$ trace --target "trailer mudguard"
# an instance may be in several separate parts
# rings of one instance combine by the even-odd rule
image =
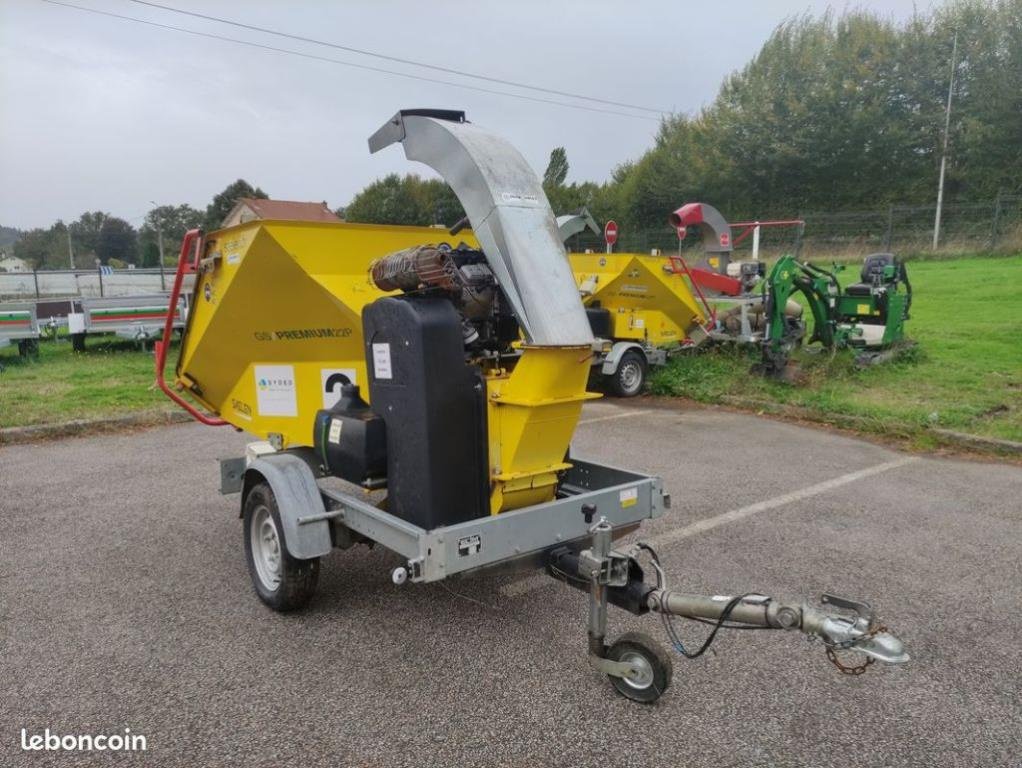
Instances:
[[[245,472],[242,511],[250,488],[264,480],[270,487],[277,502],[286,549],[291,556],[298,559],[309,559],[325,555],[332,551],[332,542],[329,518],[315,477],[310,467],[302,458],[285,452],[257,457],[250,462]]]
[[[610,351],[602,364],[601,373],[608,375],[612,375],[616,372],[618,364],[625,353],[632,349],[639,351],[646,358],[646,352],[639,343],[626,341],[619,341],[614,343]]]

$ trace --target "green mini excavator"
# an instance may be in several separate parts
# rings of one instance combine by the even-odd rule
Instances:
[[[806,343],[818,342],[825,349],[851,348],[858,351],[855,364],[862,366],[878,363],[888,359],[904,342],[904,323],[909,317],[912,293],[905,265],[890,253],[877,253],[865,258],[859,282],[842,289],[836,276],[845,266],[836,264],[829,270],[808,262],[802,262],[789,255],[782,256],[768,273],[765,286],[766,328],[764,332],[762,370],[768,376],[784,378],[789,374],[788,363],[792,350],[805,341],[806,325],[800,314],[786,311],[789,299],[798,291],[804,296],[813,318],[812,333]]]

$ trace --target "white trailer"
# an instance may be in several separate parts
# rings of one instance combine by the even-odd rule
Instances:
[[[80,312],[73,312],[68,315],[68,329],[75,351],[84,351],[85,335],[110,333],[135,341],[144,346],[151,340],[159,338],[162,334],[167,313],[167,299],[166,295],[156,295],[94,299],[84,297],[80,302]],[[186,299],[182,296],[177,303],[173,323],[173,329],[183,329],[187,313]]]
[[[0,347],[8,346],[13,342],[17,342],[21,357],[38,354],[38,342],[40,335],[40,330],[34,303],[6,303],[0,305]]]

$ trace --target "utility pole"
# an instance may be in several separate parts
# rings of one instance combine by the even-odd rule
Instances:
[[[945,122],[942,153],[939,176],[936,210],[933,237],[933,250],[938,249],[940,232],[946,162],[948,148],[951,110],[957,50],[957,31],[954,38],[951,62],[949,86],[946,107]]]
[[[73,247],[71,233],[71,226],[69,223],[66,227],[66,231],[69,259],[70,268],[73,272],[75,268]]]

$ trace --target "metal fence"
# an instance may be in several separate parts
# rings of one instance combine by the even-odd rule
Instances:
[[[760,253],[766,259],[786,253],[796,253],[808,258],[860,258],[869,253],[880,251],[892,251],[904,256],[933,252],[935,206],[912,206],[892,205],[880,210],[831,212],[794,212],[784,218],[798,218],[805,222],[803,227],[762,227],[760,234]],[[987,252],[1022,251],[1022,196],[1001,195],[995,200],[986,202],[945,204],[943,208],[940,236],[937,252],[948,255]],[[627,228],[621,228],[615,251],[647,253],[656,248],[664,253],[677,252],[679,245],[675,231],[666,222],[663,228],[629,232]],[[569,246],[572,251],[603,251],[605,247],[602,236],[587,232],[570,238]],[[698,250],[702,247],[698,233],[691,232],[681,245],[682,250]],[[736,247],[736,252],[750,251],[753,238],[746,237]],[[755,221],[757,216],[729,216],[733,221]]]
[[[108,297],[152,294],[166,292],[173,279],[173,273],[154,269],[90,270],[48,270],[13,272],[0,272],[0,299],[25,298],[41,299],[71,297]]]

